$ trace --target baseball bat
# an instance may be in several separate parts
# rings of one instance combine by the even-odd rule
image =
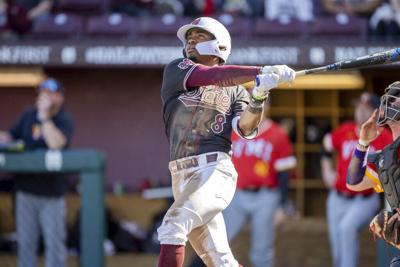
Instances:
[[[371,54],[353,59],[341,61],[330,64],[323,66],[314,68],[301,70],[296,72],[296,77],[328,71],[332,71],[336,70],[357,68],[375,65],[395,63],[394,62],[400,61],[400,48],[396,48],[387,51]]]

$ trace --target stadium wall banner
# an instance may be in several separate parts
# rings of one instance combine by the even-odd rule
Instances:
[[[29,44],[21,45],[0,45],[0,65],[38,65],[60,67],[66,66],[79,67],[160,67],[178,57],[182,56],[182,48],[175,46],[139,46],[117,45],[70,44],[66,45],[57,44],[53,45]],[[228,62],[229,64],[260,65],[286,64],[292,66],[312,66],[328,64],[336,61],[348,59],[391,49],[396,47],[387,45],[383,46],[378,45],[362,46],[320,45],[322,46],[292,46],[272,45],[270,46],[245,46],[234,48]]]

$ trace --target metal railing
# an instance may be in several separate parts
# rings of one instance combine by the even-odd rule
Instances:
[[[13,173],[35,173],[50,172],[73,173],[80,173],[80,177],[82,186],[81,199],[81,213],[80,230],[81,234],[80,243],[81,250],[80,263],[80,267],[104,267],[104,261],[103,242],[105,234],[104,199],[104,184],[105,156],[100,152],[93,150],[67,150],[63,151],[41,150],[19,153],[0,153],[0,172]]]

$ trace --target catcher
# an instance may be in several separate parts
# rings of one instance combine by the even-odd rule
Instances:
[[[385,94],[381,98],[379,110],[375,110],[368,120],[362,125],[359,139],[348,169],[347,178],[347,187],[352,190],[359,191],[370,188],[374,188],[376,192],[384,192],[387,200],[391,207],[392,211],[382,211],[370,222],[370,231],[390,244],[400,249],[400,165],[399,158],[400,152],[399,148],[400,144],[400,81],[396,81],[388,86],[385,90]],[[388,126],[392,132],[393,138],[393,143],[385,147],[382,151],[368,155],[369,144],[382,132],[384,126]],[[390,267],[396,267],[400,266],[400,257],[395,257],[392,261]]]

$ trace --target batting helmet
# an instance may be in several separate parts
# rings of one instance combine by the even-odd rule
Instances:
[[[381,97],[380,108],[379,106],[380,116],[377,123],[379,125],[383,125],[389,122],[390,121],[400,121],[400,81],[396,81],[388,86],[385,90],[385,94]]]
[[[184,48],[187,42],[186,35],[189,30],[195,28],[200,28],[212,34],[216,38],[210,41],[207,41],[196,44],[196,49],[200,55],[213,55],[218,57],[225,62],[226,62],[231,52],[231,39],[230,35],[228,31],[223,24],[216,20],[212,18],[208,17],[201,17],[196,19],[189,24],[180,27],[177,33],[178,38],[182,41]]]

